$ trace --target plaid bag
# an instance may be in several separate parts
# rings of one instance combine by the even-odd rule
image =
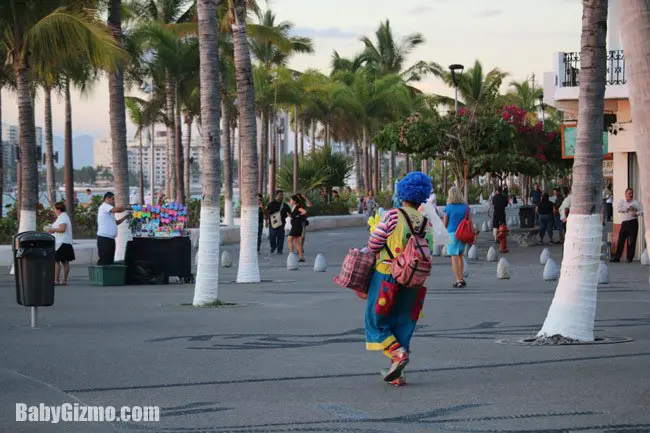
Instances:
[[[336,284],[345,288],[349,288],[362,293],[367,293],[371,275],[374,269],[376,255],[371,252],[363,252],[358,249],[350,249],[342,264],[340,274],[331,280]]]

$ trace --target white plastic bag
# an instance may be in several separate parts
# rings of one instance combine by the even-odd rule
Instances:
[[[451,238],[447,230],[439,216],[434,206],[431,199],[421,206],[421,211],[426,218],[432,223],[433,232],[434,244],[440,246],[449,244],[451,242]]]
[[[292,226],[291,219],[289,216],[286,220],[285,225],[285,235],[287,235],[290,233]]]

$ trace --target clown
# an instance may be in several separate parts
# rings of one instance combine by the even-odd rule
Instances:
[[[400,286],[393,277],[390,269],[392,257],[397,258],[406,246],[410,233],[409,227],[404,214],[397,209],[391,209],[384,214],[376,228],[372,232],[366,248],[377,254],[376,266],[370,280],[365,317],[366,350],[381,350],[391,361],[389,369],[382,371],[385,381],[397,387],[407,384],[402,373],[409,361],[409,351],[410,341],[422,309],[427,288],[414,289]],[[426,237],[432,249],[433,243],[430,227],[426,222],[426,218],[418,211],[418,207],[427,201],[431,192],[431,179],[421,172],[411,172],[397,184],[396,193],[402,209],[416,230],[426,224]]]

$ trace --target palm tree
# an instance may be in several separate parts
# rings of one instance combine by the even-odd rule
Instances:
[[[38,183],[36,143],[33,102],[31,91],[34,72],[32,59],[56,55],[63,59],[69,59],[69,53],[81,53],[93,64],[113,65],[115,57],[118,52],[115,42],[107,28],[100,21],[96,10],[91,7],[94,2],[64,2],[52,0],[8,0],[0,3],[0,44],[10,47],[10,59],[16,78],[19,112],[20,136],[20,160],[22,180],[21,191],[20,224],[19,231],[35,230],[36,226],[36,206],[38,199]]]
[[[127,208],[129,199],[129,187],[126,120],[124,86],[124,65],[120,62],[115,70],[109,74],[109,91],[110,125],[112,147],[113,171],[116,194],[116,207]],[[116,39],[121,45],[123,40],[122,25],[122,0],[110,0],[108,19],[108,24]],[[128,224],[119,224],[118,229],[118,235],[116,241],[115,261],[124,260],[129,233]]]
[[[647,136],[649,129],[648,125],[650,106],[647,99],[642,97],[649,84],[650,72],[650,66],[648,62],[648,54],[650,50],[648,35],[650,31],[650,2],[646,0],[630,0],[621,3],[622,10],[620,16],[622,41],[625,48],[625,58],[629,83],[632,114],[634,120],[632,124],[635,136],[636,152],[640,168],[641,191],[650,191],[650,159],[648,153]],[[642,196],[644,209],[650,210],[650,195],[645,192]],[[644,212],[643,216],[645,227],[650,227],[650,213]],[[646,243],[650,246],[650,233],[646,230]]]
[[[202,155],[203,182],[201,204],[201,213],[199,249],[197,258],[198,266],[193,305],[200,306],[216,302],[218,298],[220,203],[220,116],[221,118],[217,13],[217,0],[198,0],[199,41],[200,47],[200,85],[203,156]]]
[[[239,143],[241,151],[241,171],[248,174],[242,177],[242,188],[240,192],[241,210],[240,237],[240,252],[237,283],[260,283],[258,260],[256,249],[258,226],[258,211],[256,195],[258,191],[257,161],[255,93],[254,92],[251,59],[246,31],[246,0],[228,0],[232,19],[232,28],[239,117]]]
[[[189,51],[193,51],[194,69],[198,69],[198,45],[190,49],[188,45],[196,44],[196,39],[179,36],[189,29],[195,30],[196,25],[192,21],[195,15],[195,1],[183,0],[134,0],[129,6],[133,11],[133,15],[138,17],[142,27],[135,32],[134,39],[139,40],[144,36],[156,53],[158,62],[154,70],[162,72],[157,78],[156,82],[163,83],[167,100],[167,118],[171,121],[167,125],[167,140],[168,144],[167,155],[166,190],[169,197],[175,196],[177,201],[182,201],[185,197],[183,173],[184,169],[181,136],[181,116],[178,90],[181,71],[187,64]]]
[[[268,10],[264,12],[258,11],[257,15],[260,28],[264,29],[274,37],[270,38],[267,34],[256,37],[251,37],[251,52],[260,63],[260,67],[270,73],[273,67],[285,66],[291,56],[297,53],[313,53],[313,44],[309,38],[295,36],[291,36],[291,32],[294,26],[290,21],[284,21],[277,23],[275,14]],[[275,122],[277,104],[283,104],[275,98],[273,103],[261,111],[262,117],[262,138],[261,143],[262,155],[268,147],[269,165],[269,191],[272,195],[275,188],[277,167],[276,160],[277,145],[275,141],[277,137]],[[268,133],[269,125],[273,132],[272,140],[268,144]],[[272,74],[268,74],[269,86],[276,79]]]
[[[503,96],[503,105],[515,105],[529,113],[534,113],[539,107],[539,100],[543,93],[543,89],[533,87],[528,79],[522,81],[513,80],[509,84],[510,89],[507,94]]]
[[[572,190],[571,209],[568,220],[561,275],[553,301],[543,326],[537,337],[540,341],[554,337],[582,341],[593,341],[597,294],[598,274],[602,237],[602,202],[601,198],[602,178],[602,140],[606,66],[607,0],[583,0],[580,85],[578,121],[578,132],[573,170],[574,181]]]

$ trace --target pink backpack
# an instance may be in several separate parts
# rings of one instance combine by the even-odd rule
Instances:
[[[427,225],[427,220],[425,217],[418,232],[415,231],[408,215],[404,210],[399,209],[409,226],[410,234],[406,247],[400,255],[395,258],[387,245],[386,247],[389,256],[392,260],[391,267],[391,274],[396,279],[397,283],[408,288],[412,288],[416,289],[422,287],[430,274],[432,266],[431,254],[429,246],[424,236]]]

